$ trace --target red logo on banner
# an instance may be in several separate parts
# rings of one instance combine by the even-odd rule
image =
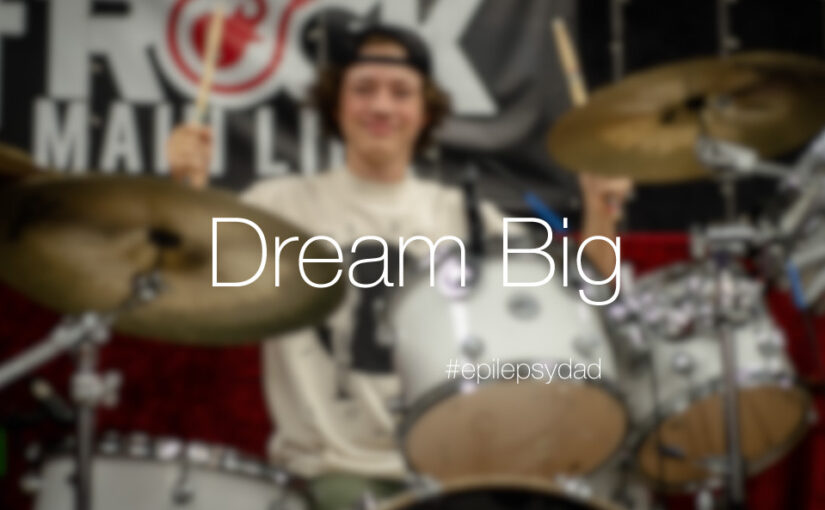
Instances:
[[[266,22],[270,7],[265,0],[253,0],[247,9],[239,5],[224,21],[223,37],[217,65],[217,77],[213,86],[213,91],[226,94],[243,93],[255,88],[263,83],[277,71],[286,49],[287,36],[291,20],[296,11],[313,0],[289,0],[272,28]],[[184,21],[184,11],[194,0],[177,0],[172,8],[166,28],[166,43],[175,66],[193,85],[200,81],[199,71],[187,62],[181,43],[191,44],[191,50],[201,61],[204,52],[206,36],[211,16],[207,3],[203,3],[202,12],[191,22]],[[250,56],[254,45],[264,45],[264,50],[268,50],[269,58],[261,61],[253,74],[242,77],[226,78],[231,70],[244,63],[255,62]]]

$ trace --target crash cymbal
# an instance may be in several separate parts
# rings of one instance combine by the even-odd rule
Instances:
[[[773,52],[754,52],[722,58],[697,59],[664,66],[634,74],[593,94],[587,104],[564,115],[551,130],[549,137],[549,152],[563,166],[573,171],[612,176],[628,176],[640,183],[666,183],[708,177],[709,173],[698,161],[694,153],[694,142],[703,129],[701,119],[708,135],[754,148],[764,157],[773,157],[800,147],[825,125],[825,63],[813,58]]]
[[[9,182],[37,172],[38,168],[27,154],[21,150],[8,144],[0,143],[0,183],[5,182]]]
[[[96,176],[40,181],[26,181],[0,190],[0,279],[40,303],[63,313],[77,313],[89,310],[104,311],[118,307],[132,292],[132,281],[135,275],[157,266],[165,289],[153,300],[121,315],[114,329],[139,336],[196,344],[217,345],[259,340],[266,336],[313,323],[326,315],[343,298],[342,286],[316,290],[302,280],[298,268],[299,242],[284,247],[280,258],[280,286],[276,287],[272,243],[275,237],[299,236],[303,241],[307,237],[292,225],[258,209],[241,204],[231,193],[213,190],[197,191],[162,179]],[[262,276],[246,287],[212,287],[212,217],[237,217],[252,220],[266,235],[269,256]],[[221,282],[242,282],[255,274],[261,262],[261,239],[249,225],[221,223],[217,238],[217,271]],[[308,264],[308,275],[316,282],[332,281],[336,271],[333,264]],[[306,252],[306,258],[328,258],[332,253],[313,243]]]

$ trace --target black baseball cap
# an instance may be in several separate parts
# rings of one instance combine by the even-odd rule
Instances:
[[[414,69],[427,78],[432,77],[432,60],[428,46],[420,36],[412,30],[399,26],[384,24],[374,23],[355,30],[351,33],[348,43],[339,47],[337,51],[333,51],[333,57],[338,65],[345,67],[361,62],[375,62],[396,65],[403,65]],[[397,43],[405,49],[406,56],[402,57],[368,56],[362,55],[361,51],[365,43],[376,36],[389,39]]]

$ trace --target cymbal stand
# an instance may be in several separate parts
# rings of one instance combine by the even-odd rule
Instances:
[[[75,510],[91,510],[92,463],[95,417],[96,408],[102,404],[114,405],[120,384],[120,377],[115,373],[101,374],[97,371],[98,349],[109,340],[112,325],[119,315],[155,298],[161,289],[160,278],[156,271],[135,276],[132,295],[120,306],[107,312],[86,312],[82,314],[66,316],[49,334],[43,341],[0,366],[0,389],[41,366],[64,352],[71,350],[76,352],[75,369],[71,377],[71,394],[77,408],[76,419],[76,440]]]
[[[741,448],[739,404],[738,399],[738,365],[736,354],[735,338],[730,320],[735,294],[735,287],[730,266],[731,253],[719,253],[714,256],[717,277],[716,290],[716,324],[724,375],[723,409],[725,420],[725,442],[727,449],[727,478],[726,491],[729,510],[745,509],[745,482],[744,465]]]
[[[764,243],[763,234],[747,225],[733,225],[712,226],[700,234],[693,233],[692,241],[694,255],[709,256],[713,263],[716,281],[714,311],[714,323],[718,337],[723,371],[723,409],[726,451],[725,482],[727,510],[741,510],[746,508],[745,468],[741,446],[739,405],[738,398],[738,376],[736,340],[732,326],[735,312],[736,289],[732,262],[734,257],[744,254],[749,247]]]

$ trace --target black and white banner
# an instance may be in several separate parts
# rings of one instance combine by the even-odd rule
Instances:
[[[553,16],[564,16],[575,32],[573,1],[510,0],[226,0],[227,24],[211,100],[210,122],[216,139],[212,173],[219,184],[240,189],[256,179],[292,172],[313,173],[341,157],[340,147],[323,135],[316,112],[304,105],[304,93],[316,74],[316,60],[307,42],[308,33],[323,18],[371,18],[414,28],[432,45],[437,79],[451,95],[455,113],[440,135],[441,145],[452,158],[494,157],[525,182],[556,188],[571,179],[552,167],[543,145],[551,121],[569,106],[548,26]],[[0,139],[30,151],[39,163],[68,171],[84,172],[164,174],[166,170],[164,142],[173,126],[189,117],[200,76],[205,34],[214,0],[0,0]]]

